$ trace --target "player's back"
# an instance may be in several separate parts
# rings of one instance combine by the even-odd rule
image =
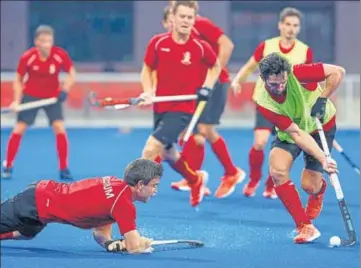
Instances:
[[[91,178],[71,183],[61,183],[54,181],[40,181],[37,186],[36,197],[36,201],[39,212],[39,217],[45,222],[58,222],[70,224],[82,228],[92,228],[114,222],[114,220],[111,216],[111,210],[115,202],[122,197],[131,198],[131,192],[126,183],[115,177],[102,177],[98,178]]]

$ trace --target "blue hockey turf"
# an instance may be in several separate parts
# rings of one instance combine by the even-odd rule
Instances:
[[[169,184],[173,181],[181,178],[166,165],[166,171],[159,189],[159,194],[147,204],[138,204],[138,228],[144,235],[157,239],[196,239],[205,242],[205,248],[190,249],[170,247],[157,248],[154,253],[135,256],[105,253],[93,240],[90,231],[77,229],[71,226],[51,224],[32,241],[6,241],[1,243],[1,263],[3,268],[72,268],[77,267],[88,268],[149,267],[164,268],[168,267],[247,268],[279,268],[284,267],[301,268],[310,267],[314,268],[359,267],[359,243],[352,248],[328,248],[328,240],[332,235],[345,236],[345,231],[333,189],[328,187],[322,213],[315,223],[323,235],[317,242],[307,245],[294,245],[292,239],[293,222],[279,200],[266,200],[262,197],[263,185],[252,200],[241,196],[243,184],[238,186],[235,193],[226,199],[219,200],[213,197],[205,198],[198,211],[190,208],[188,193],[171,191]],[[70,153],[70,167],[73,174],[77,179],[93,176],[114,175],[122,176],[123,170],[127,163],[139,157],[150,130],[136,130],[128,134],[123,134],[116,129],[69,129]],[[15,165],[14,179],[1,181],[1,201],[24,189],[31,182],[41,179],[58,178],[55,139],[50,129],[30,129],[24,138]],[[360,178],[336,151],[333,155],[338,162],[340,170],[340,179],[357,231],[360,224]],[[235,163],[248,171],[248,152],[253,139],[251,130],[235,130],[222,130]],[[337,140],[356,163],[360,163],[360,131],[338,131]],[[223,170],[208,146],[204,167],[210,174],[210,187],[213,192],[217,188]],[[307,196],[298,185],[304,160],[300,156],[294,165],[291,175],[298,188],[305,204]],[[1,159],[3,159],[10,130],[5,128],[1,132]],[[115,225],[113,229],[115,236],[120,235]],[[264,178],[268,166],[264,165]]]

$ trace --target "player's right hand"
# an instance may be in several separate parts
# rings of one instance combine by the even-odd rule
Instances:
[[[149,238],[143,237],[141,237],[141,244],[144,248],[145,249],[149,248],[153,245],[151,245],[153,240]]]
[[[241,94],[242,90],[241,84],[237,82],[232,82],[231,84],[231,88],[234,96],[237,96]]]
[[[19,107],[20,103],[19,101],[13,101],[10,105],[9,107],[12,111],[17,112]]]
[[[144,92],[140,94],[138,98],[142,99],[142,101],[137,105],[142,106],[151,105],[153,103],[153,99],[154,95],[148,92]]]
[[[323,168],[325,171],[325,172],[329,174],[338,173],[337,162],[333,159],[326,159],[322,164]]]

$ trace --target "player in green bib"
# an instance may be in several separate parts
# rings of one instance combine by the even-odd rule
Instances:
[[[284,205],[293,218],[296,225],[297,234],[294,238],[294,243],[310,243],[321,235],[311,221],[319,215],[322,209],[324,193],[326,189],[326,182],[323,177],[323,172],[332,173],[337,171],[337,165],[335,161],[328,162],[321,148],[321,143],[316,130],[315,117],[317,117],[322,121],[329,148],[331,149],[336,130],[336,109],[329,98],[338,87],[343,79],[345,71],[342,67],[321,63],[292,65],[278,53],[271,53],[262,60],[259,65],[261,78],[265,83],[257,101],[257,109],[264,117],[276,126],[277,136],[273,142],[270,154],[270,174],[275,184],[275,190]],[[303,150],[305,167],[302,173],[301,180],[302,187],[309,195],[308,202],[304,210],[297,191],[289,176],[292,164]],[[321,87],[318,83],[325,81],[325,88]]]

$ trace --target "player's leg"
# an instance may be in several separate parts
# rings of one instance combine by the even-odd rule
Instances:
[[[28,127],[34,123],[38,110],[39,109],[32,109],[30,110],[22,111],[17,114],[17,121],[14,128],[8,141],[6,156],[6,159],[3,164],[2,178],[11,178],[13,170],[13,164],[20,146],[21,141],[24,134]],[[31,97],[26,95],[23,95],[21,103],[23,104],[26,103],[38,100],[38,98]]]
[[[294,161],[300,153],[302,151],[294,144],[285,143],[277,139],[272,143],[272,149],[270,153],[270,174],[274,180],[276,193],[287,210],[294,220],[298,233],[294,239],[294,243],[305,243],[310,242],[319,237],[320,235],[319,231],[313,226],[310,220],[307,216],[302,204],[300,197],[296,188],[292,181],[291,182],[289,172]]]
[[[256,119],[254,131],[254,142],[252,147],[249,153],[249,168],[250,172],[249,177],[249,182],[244,186],[243,190],[243,194],[247,197],[251,197],[255,196],[260,181],[262,177],[262,168],[264,160],[264,149],[270,137],[273,126],[263,115],[256,110]],[[273,191],[273,195],[269,196],[274,198],[276,194],[274,193],[273,188],[272,178],[270,176],[266,184],[269,185],[270,191]]]
[[[310,155],[306,153],[304,153],[305,168],[302,175],[301,181],[303,189],[309,194],[308,201],[306,208],[306,213],[310,219],[315,219],[320,213],[322,209],[323,205],[323,197],[326,190],[327,185],[326,181],[323,177],[323,171],[322,164]],[[332,145],[335,137],[336,127],[330,130],[325,132],[326,139],[329,147],[332,151]],[[322,149],[322,145],[318,134],[314,134],[313,137]]]
[[[28,187],[22,192],[11,198],[1,203],[0,233],[0,240],[6,240],[10,239],[17,240],[26,240],[34,238],[46,225],[41,222],[38,216],[37,207],[36,209],[35,192],[36,184],[33,184]]]
[[[56,137],[56,147],[58,156],[60,176],[60,179],[65,180],[72,180],[73,178],[68,167],[68,156],[69,148],[66,130],[65,128],[64,121],[62,103],[58,102],[44,108],[45,112],[49,121],[49,125],[51,125],[54,133]]]

